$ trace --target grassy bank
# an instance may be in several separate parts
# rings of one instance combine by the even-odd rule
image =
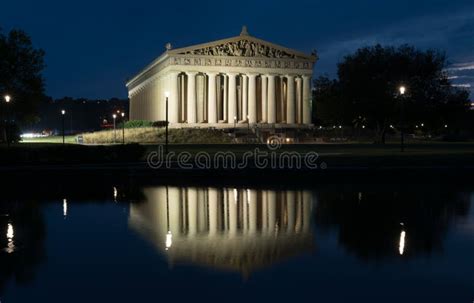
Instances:
[[[233,138],[220,130],[214,129],[184,129],[169,129],[169,142],[178,144],[201,143],[212,144],[231,143]],[[156,143],[160,144],[165,142],[165,129],[163,128],[143,127],[145,128],[133,128],[125,129],[125,142],[130,143]],[[89,144],[100,144],[121,143],[123,139],[122,128],[115,131],[109,130],[83,134],[84,143]]]

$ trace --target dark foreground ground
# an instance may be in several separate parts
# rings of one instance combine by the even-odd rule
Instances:
[[[212,178],[219,182],[276,183],[280,182],[302,184],[315,181],[322,182],[344,181],[349,182],[381,181],[408,182],[425,180],[429,182],[470,182],[474,172],[474,144],[466,143],[438,144],[409,145],[402,154],[398,145],[349,144],[283,145],[270,149],[265,145],[169,145],[169,159],[165,160],[164,146],[145,145],[86,146],[78,145],[44,144],[19,144],[9,148],[5,146],[0,147],[0,171],[11,176],[22,176],[28,179],[48,175],[67,176],[88,175],[101,178],[126,178],[131,177],[149,179],[163,178],[169,183],[183,178],[194,179],[198,182],[203,178]],[[190,153],[185,168],[178,163],[179,154]],[[305,165],[305,157],[309,152],[313,154],[312,167]],[[146,159],[151,159],[160,164],[151,169]],[[234,163],[229,158],[217,157],[218,153],[232,156]],[[268,165],[261,167],[257,164],[266,159]],[[295,162],[290,163],[289,154],[293,157],[291,161],[300,161],[300,166]],[[202,162],[203,156],[210,159],[210,162]],[[276,159],[272,166],[271,157]]]

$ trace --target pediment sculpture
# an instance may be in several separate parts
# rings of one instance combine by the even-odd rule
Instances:
[[[249,57],[256,57],[279,58],[295,58],[295,55],[279,49],[266,45],[256,42],[245,39],[233,42],[229,42],[217,45],[194,50],[188,51],[184,54],[198,55],[215,56],[226,56]]]

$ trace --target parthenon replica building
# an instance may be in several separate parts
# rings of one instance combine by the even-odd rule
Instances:
[[[252,124],[286,127],[305,127],[311,125],[311,80],[314,65],[318,58],[315,54],[309,55],[264,41],[249,35],[245,26],[241,34],[235,37],[182,48],[174,49],[168,43],[165,52],[125,84],[129,92],[130,104],[129,119],[135,120],[166,121],[166,95],[168,95],[168,120],[171,127],[231,127]]]

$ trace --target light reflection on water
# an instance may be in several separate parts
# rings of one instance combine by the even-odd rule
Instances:
[[[474,288],[473,262],[474,244],[474,194],[450,190],[402,192],[355,190],[313,190],[293,189],[277,190],[264,188],[155,186],[143,188],[139,199],[127,199],[126,190],[118,187],[104,189],[110,195],[108,200],[79,201],[67,196],[45,203],[15,203],[2,205],[2,212],[10,216],[0,216],[0,225],[5,227],[0,239],[3,249],[0,259],[0,301],[5,302],[30,302],[38,296],[49,302],[62,302],[64,295],[74,292],[76,296],[67,301],[98,301],[84,295],[89,292],[104,290],[107,299],[117,302],[128,302],[139,298],[144,301],[156,298],[156,285],[175,291],[162,295],[164,299],[209,299],[211,292],[234,293],[230,301],[241,301],[255,296],[270,288],[279,292],[266,293],[265,300],[280,301],[289,294],[287,285],[291,285],[292,295],[301,300],[311,296],[322,301],[344,302],[352,296],[366,302],[391,301],[409,300],[411,294],[427,296],[431,302],[444,302],[447,298],[468,299]],[[353,289],[347,293],[332,290],[343,287]],[[199,297],[186,290],[202,289]],[[437,281],[434,289],[431,281]]]
[[[157,249],[165,254],[171,264],[187,263],[240,272],[243,276],[247,276],[256,269],[269,266],[276,262],[307,251],[311,251],[313,247],[313,239],[311,225],[313,203],[311,191],[283,191],[225,188],[194,188],[160,187],[144,189],[145,202],[130,205],[129,226],[146,239],[154,244]]]

